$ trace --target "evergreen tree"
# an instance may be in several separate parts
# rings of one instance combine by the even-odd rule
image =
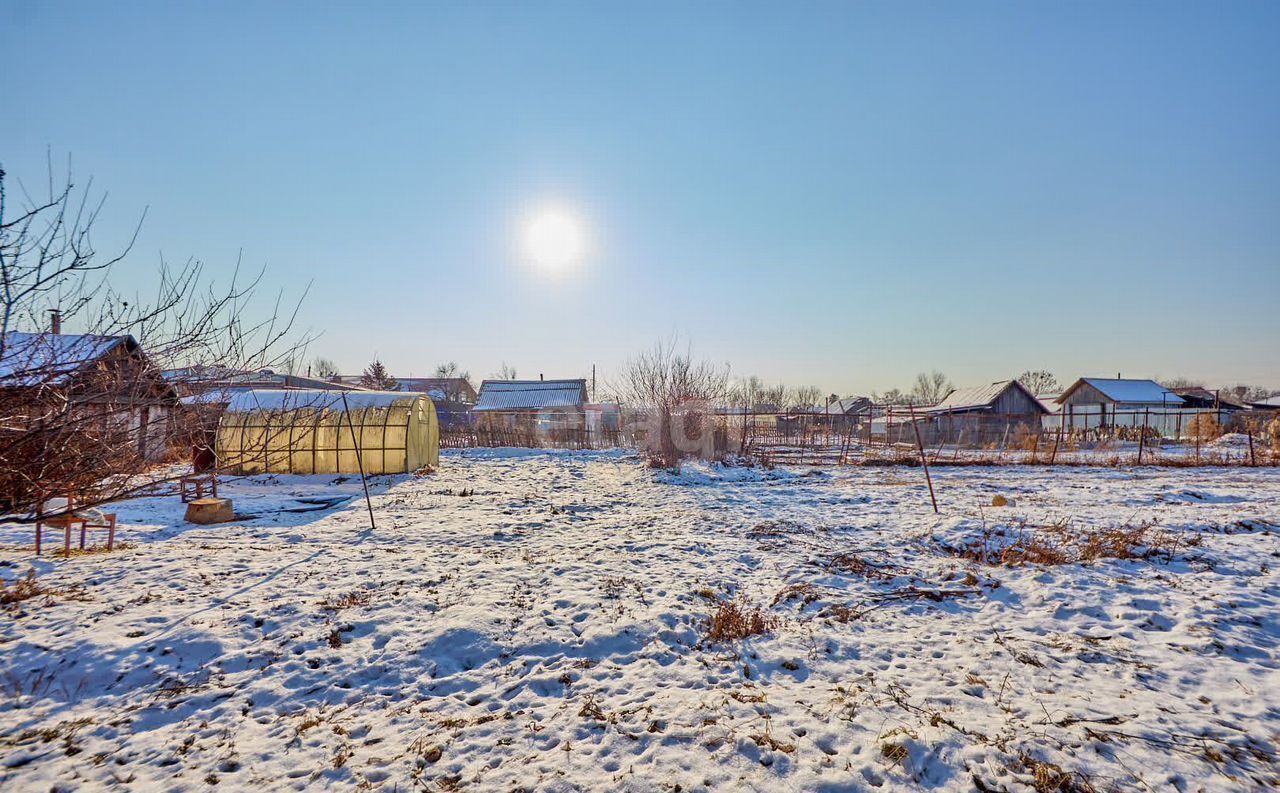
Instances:
[[[376,358],[363,372],[360,381],[362,387],[375,390],[392,391],[400,391],[400,383],[390,375],[384,364]]]

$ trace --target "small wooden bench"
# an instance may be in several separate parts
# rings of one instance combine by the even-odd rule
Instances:
[[[218,494],[218,483],[216,473],[195,473],[181,476],[179,482],[181,503],[186,503],[206,497],[206,487],[208,491],[208,495],[216,498]]]
[[[74,498],[70,495],[66,496],[41,497],[37,506],[37,514],[35,524],[35,553],[40,556],[43,542],[43,531],[48,527],[62,530],[64,534],[64,554],[70,556],[73,529],[78,525],[80,534],[79,548],[86,548],[87,532],[91,529],[107,529],[107,551],[113,550],[116,525],[116,513],[103,513],[99,510],[76,510]],[[58,501],[64,502],[60,504],[49,505]]]

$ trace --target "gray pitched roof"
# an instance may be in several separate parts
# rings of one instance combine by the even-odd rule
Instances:
[[[486,380],[482,382],[474,411],[487,411],[531,410],[570,407],[581,408],[586,402],[586,381],[582,379],[567,380],[548,380],[528,381],[506,380]]]
[[[1148,379],[1081,378],[1058,398],[1059,403],[1063,401],[1083,383],[1087,383],[1113,402],[1122,403],[1157,405],[1176,407],[1183,405],[1183,401],[1177,394],[1153,381]]]
[[[12,331],[4,334],[4,352],[0,362],[0,387],[27,387],[39,385],[60,385],[84,367],[98,360],[121,344],[136,350],[137,342],[130,336],[105,336],[70,334],[32,333]]]
[[[1016,380],[996,381],[988,385],[953,390],[937,405],[929,409],[930,412],[945,413],[984,409],[990,407],[1010,388],[1022,390],[1031,402],[1040,407],[1043,411],[1048,412],[1036,397]]]

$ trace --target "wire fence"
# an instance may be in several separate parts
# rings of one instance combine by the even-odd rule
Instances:
[[[838,465],[919,464],[922,459],[930,465],[1011,464],[1068,465],[1280,465],[1280,413],[1274,411],[1142,410],[1016,415],[993,415],[977,411],[945,414],[898,406],[874,405],[854,416],[818,413],[726,412],[707,415],[716,455],[741,457],[768,464]],[[442,448],[508,447],[578,449],[639,448],[648,436],[643,416],[623,416],[613,425],[603,426],[588,419],[540,419],[525,416],[441,429]]]

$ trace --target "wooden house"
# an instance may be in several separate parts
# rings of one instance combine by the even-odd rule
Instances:
[[[127,446],[145,460],[156,461],[165,457],[171,414],[177,403],[177,393],[151,363],[133,336],[104,336],[69,334],[11,332],[4,334],[3,351],[0,355],[0,395],[9,416],[20,415],[25,419],[10,423],[5,429],[22,432],[39,423],[92,434],[121,448]]]
[[[473,411],[478,429],[493,431],[508,431],[556,436],[586,430],[587,387],[585,379],[545,380],[486,380],[482,382]]]
[[[1155,412],[1163,425],[1167,411],[1175,411],[1185,406],[1184,400],[1171,390],[1149,379],[1097,378],[1080,378],[1061,394],[1057,400],[1062,407],[1059,413],[1066,430],[1087,430],[1114,427],[1140,427],[1150,420],[1151,413]]]

